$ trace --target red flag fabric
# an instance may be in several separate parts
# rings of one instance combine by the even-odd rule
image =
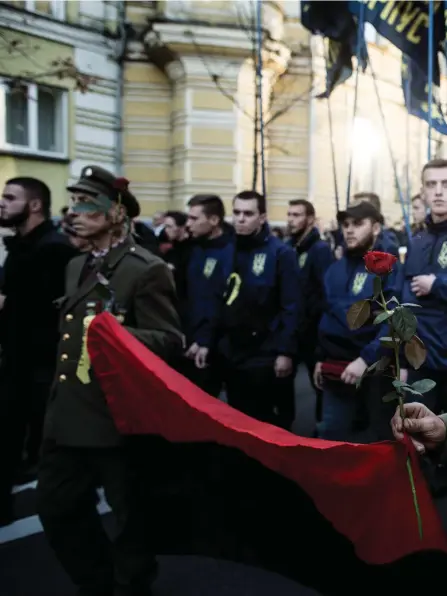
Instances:
[[[110,315],[104,312],[95,318],[89,328],[88,347],[93,369],[102,387],[118,430],[124,435],[158,435],[172,442],[211,442],[238,449],[264,466],[299,485],[311,498],[319,511],[337,531],[351,541],[358,557],[369,564],[380,565],[393,562],[412,553],[431,550],[447,552],[447,543],[438,514],[413,451],[412,456],[416,489],[423,523],[423,539],[419,538],[417,521],[406,466],[407,448],[401,444],[386,442],[370,445],[350,444],[298,437],[284,430],[256,421],[203,392],[148,350]]]

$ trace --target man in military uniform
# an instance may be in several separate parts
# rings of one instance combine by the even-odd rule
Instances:
[[[171,272],[162,260],[135,244],[130,233],[129,221],[140,213],[139,203],[129,190],[127,179],[118,179],[102,168],[90,166],[82,170],[79,181],[68,188],[72,195],[71,213],[73,230],[93,247],[92,251],[73,260],[67,270],[66,296],[61,300],[61,337],[58,354],[58,368],[45,422],[44,443],[38,488],[38,511],[48,540],[64,568],[78,588],[81,596],[140,596],[150,594],[150,585],[156,570],[155,556],[151,549],[150,536],[141,518],[142,511],[137,502],[138,470],[117,431],[98,382],[92,370],[81,373],[80,360],[84,331],[84,319],[88,311],[106,310],[119,315],[125,327],[149,349],[164,359],[169,358],[183,347],[177,312],[174,306],[175,292]],[[107,500],[116,518],[116,537],[113,548],[113,561],[109,542],[104,533],[95,507],[96,499],[95,489],[103,485]]]

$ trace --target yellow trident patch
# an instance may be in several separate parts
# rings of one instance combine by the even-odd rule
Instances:
[[[253,273],[258,276],[262,274],[264,271],[266,259],[266,254],[264,253],[259,253],[254,256],[252,268]]]
[[[204,265],[203,272],[204,276],[208,278],[211,277],[211,276],[214,271],[215,267],[217,263],[217,260],[213,258],[207,258]]]
[[[366,273],[357,273],[354,279],[352,286],[352,292],[354,295],[358,295],[362,290],[366,281],[368,274]]]
[[[305,265],[307,260],[307,258],[308,254],[306,253],[302,253],[299,257],[298,263],[301,270]]]
[[[444,242],[442,245],[437,261],[442,268],[446,268],[447,266],[447,242]]]

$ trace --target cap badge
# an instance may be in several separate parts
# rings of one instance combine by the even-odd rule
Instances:
[[[92,175],[93,173],[92,169],[91,168],[87,168],[84,173],[85,176],[88,177]]]

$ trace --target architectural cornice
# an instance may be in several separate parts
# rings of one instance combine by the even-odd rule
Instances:
[[[85,49],[93,49],[100,52],[109,53],[114,51],[116,43],[113,39],[106,37],[103,33],[91,30],[65,22],[31,13],[12,9],[4,6],[0,2],[0,19],[1,27],[13,30],[59,43]]]

